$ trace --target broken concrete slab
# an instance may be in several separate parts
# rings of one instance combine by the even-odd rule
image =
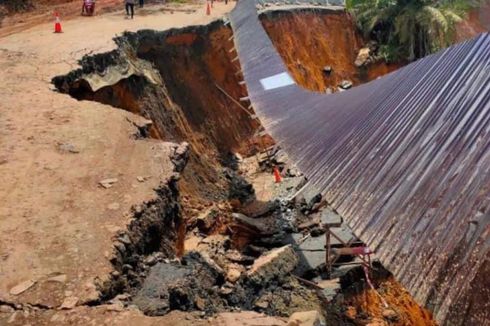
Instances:
[[[134,297],[133,302],[136,305],[147,315],[158,316],[163,315],[174,309],[185,311],[198,309],[196,302],[201,307],[205,306],[206,311],[215,312],[223,303],[219,296],[217,284],[217,280],[224,278],[224,271],[205,253],[191,252],[182,257],[182,263],[174,261],[158,263],[151,267],[149,275],[144,279],[143,284]],[[204,303],[197,298],[205,298],[206,303]]]
[[[295,248],[296,247],[301,251],[324,251],[325,249],[326,241],[325,236],[313,237],[311,236],[304,239],[304,235],[300,233],[296,233],[292,235],[293,240],[295,240],[296,244]],[[303,243],[299,243],[301,239],[302,240],[303,238]]]
[[[262,234],[266,234],[267,233],[267,229],[260,219],[254,219],[240,213],[232,213],[232,217],[233,219],[236,223],[244,225],[252,230]]]
[[[300,251],[298,252],[299,262],[297,266],[294,271],[294,273],[301,276],[308,272],[316,269],[320,266],[325,263],[325,251]]]
[[[174,263],[167,264],[159,263],[152,267],[148,276],[144,281],[141,289],[136,294],[133,300],[134,304],[147,315],[163,315],[170,310],[169,298],[170,296],[169,289],[170,285],[185,279],[191,275],[192,269],[186,266],[181,266]]]
[[[330,228],[331,233],[332,232],[344,242],[347,243],[355,241],[357,239],[348,226],[344,224],[341,225],[343,226],[339,227]],[[337,244],[342,243],[335,238],[331,236],[331,243],[332,245]]]
[[[290,245],[289,245],[272,250],[258,258],[247,273],[248,279],[254,283],[259,284],[267,284],[273,279],[281,279],[294,270],[298,262],[298,257]]]
[[[252,218],[258,218],[262,216],[264,216],[271,213],[278,208],[278,206],[277,202],[273,201],[261,201],[255,200],[248,204],[243,207],[241,207],[239,213],[241,213]]]
[[[319,214],[320,216],[320,220],[322,225],[325,224],[334,224],[339,225],[343,222],[341,216],[334,212],[331,208],[327,207],[323,209],[322,209]]]

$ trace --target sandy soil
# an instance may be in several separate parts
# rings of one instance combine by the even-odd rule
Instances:
[[[121,311],[117,305],[103,305],[103,306],[91,307],[80,306],[72,310],[64,310],[60,311],[52,310],[42,311],[34,314],[28,314],[21,312],[17,312],[11,315],[10,320],[7,320],[8,325],[25,325],[30,323],[37,326],[52,325],[91,325],[95,326],[106,325],[110,325],[125,326],[129,325],[146,326],[249,326],[286,326],[287,321],[282,318],[272,317],[262,314],[250,311],[221,313],[216,316],[204,319],[194,314],[177,311],[173,311],[162,317],[151,317],[143,315],[139,310],[129,310]]]
[[[154,189],[168,178],[173,168],[169,158],[171,144],[148,140],[137,140],[132,136],[136,131],[132,121],[137,122],[140,118],[130,113],[94,102],[78,101],[53,91],[50,81],[53,76],[65,73],[76,67],[78,61],[84,54],[106,51],[114,48],[111,37],[126,30],[132,31],[143,28],[164,29],[186,25],[206,23],[232,9],[232,4],[227,6],[217,3],[210,17],[205,14],[204,5],[179,7],[193,12],[176,11],[172,15],[161,6],[154,6],[137,12],[134,20],[125,20],[122,10],[94,17],[78,17],[63,23],[64,34],[54,34],[52,24],[37,25],[24,31],[0,38],[0,79],[2,83],[0,90],[0,165],[1,184],[0,195],[0,303],[35,304],[42,309],[59,307],[68,297],[76,297],[78,306],[96,298],[98,294],[94,285],[94,278],[105,278],[112,269],[108,259],[111,254],[113,237],[118,230],[125,229],[131,218],[130,207],[150,200],[156,197]],[[105,189],[97,183],[106,178],[118,178],[112,188]],[[0,312],[0,324],[12,318],[11,314]],[[147,177],[146,182],[138,182],[137,176]]]
[[[0,22],[0,36],[8,35],[22,31],[47,22],[54,23],[54,12],[57,12],[60,16],[62,22],[65,21],[80,18],[82,4],[82,0],[33,0],[35,8],[27,12],[19,13],[5,17]],[[103,15],[109,12],[119,11],[124,8],[124,1],[120,0],[97,0],[96,5],[95,16]],[[165,0],[162,0],[157,2],[165,3]]]

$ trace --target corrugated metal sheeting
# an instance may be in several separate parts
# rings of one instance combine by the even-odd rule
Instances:
[[[355,233],[377,253],[381,261],[411,293],[417,301],[432,310],[439,323],[450,325],[490,325],[489,275],[490,189],[490,36],[486,34],[420,60],[384,77],[344,92],[328,95],[310,92],[284,81],[285,66],[259,21],[254,0],[240,0],[230,16],[236,47],[251,101],[263,124],[310,180],[310,184],[321,189],[330,203],[341,213]],[[270,84],[276,74],[281,80],[279,86],[265,89],[263,80]]]

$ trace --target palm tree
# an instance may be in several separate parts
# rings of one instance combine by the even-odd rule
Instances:
[[[387,61],[391,61],[403,59],[411,61],[429,54],[449,45],[453,39],[456,23],[460,21],[465,12],[472,7],[470,3],[464,0],[348,0],[347,6],[355,15],[359,28],[364,32],[365,36],[380,42],[380,54],[384,56]]]

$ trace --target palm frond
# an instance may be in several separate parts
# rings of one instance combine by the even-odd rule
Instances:
[[[434,26],[434,27],[439,29],[443,31],[443,32],[447,32],[449,27],[448,25],[449,25],[447,20],[443,13],[438,9],[432,6],[423,6],[421,12],[428,17],[430,21]]]
[[[402,59],[412,60],[438,50],[443,47],[448,45],[454,36],[456,24],[460,22],[464,14],[482,0],[348,0],[351,11],[356,18],[357,24],[366,37],[371,37],[380,42],[380,54],[386,53],[386,58],[400,55]]]

